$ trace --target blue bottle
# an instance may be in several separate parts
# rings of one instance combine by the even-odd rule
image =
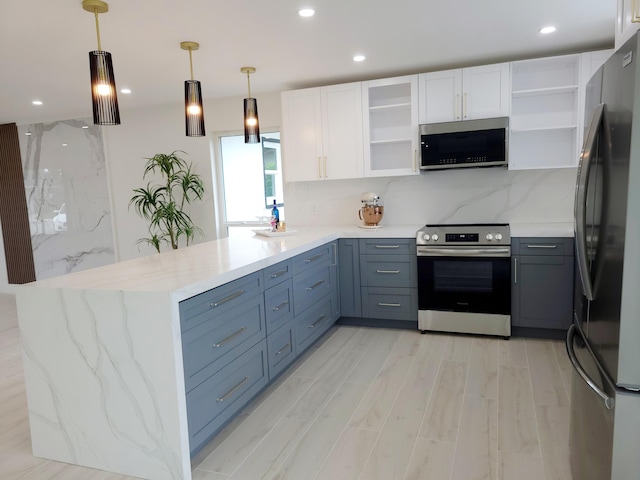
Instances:
[[[279,225],[279,211],[276,205],[276,201],[274,198],[273,203],[273,207],[271,211],[271,227],[272,231],[276,231]]]

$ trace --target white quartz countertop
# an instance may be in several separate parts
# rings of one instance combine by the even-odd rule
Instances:
[[[27,284],[27,288],[34,287],[94,290],[112,290],[173,293],[179,301],[226,283],[340,238],[414,238],[419,225],[388,226],[378,229],[364,229],[355,227],[311,227],[295,228],[296,232],[290,235],[274,237],[266,237],[255,235],[238,236],[211,241],[176,250],[165,252]]]
[[[297,227],[292,235],[266,237],[250,234],[206,242],[188,247],[70,274],[27,284],[26,288],[33,287],[92,290],[108,290],[171,293],[179,301],[280,262],[339,238],[414,238],[417,230],[423,225],[399,225],[373,229],[343,226],[323,227]],[[562,237],[573,236],[573,223],[517,223],[511,225],[511,237],[555,236]]]

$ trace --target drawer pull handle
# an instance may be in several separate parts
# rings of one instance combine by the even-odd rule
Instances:
[[[322,254],[317,254],[313,256],[306,259],[305,262],[306,263],[311,263],[311,262],[316,260],[322,257],[324,255]]]
[[[375,245],[375,248],[380,249],[396,249],[400,248],[400,245]]]
[[[376,273],[387,274],[399,274],[400,272],[400,270],[378,270],[380,269],[376,270]]]
[[[244,332],[247,328],[243,326],[237,331],[225,338],[219,342],[212,345],[213,348],[218,348],[227,343],[237,336]]]
[[[242,380],[222,396],[217,398],[215,402],[221,403],[231,396],[248,381],[250,377],[249,376],[245,376]]]
[[[558,245],[541,245],[533,244],[529,244],[528,243],[527,248],[532,248],[549,249],[553,249],[557,248]]]
[[[287,270],[283,270],[278,272],[277,272],[270,275],[270,278],[274,279],[278,277],[287,273],[289,272]]]
[[[378,302],[377,304],[378,306],[387,307],[401,307],[401,303],[390,303]]]
[[[282,308],[288,305],[290,303],[287,301],[285,301],[280,304],[272,308],[272,311],[278,311]]]
[[[306,288],[306,291],[311,291],[319,286],[324,283],[325,280],[319,280],[319,281],[315,283],[315,284],[311,286]]]
[[[224,298],[221,300],[217,302],[209,304],[211,308],[216,307],[221,305],[236,298],[237,298],[245,293],[245,291],[243,290],[239,290],[239,291],[229,296]]]
[[[281,354],[291,345],[289,341],[288,343],[287,343],[283,346],[276,352],[275,351],[275,355],[279,355]]]
[[[322,316],[318,318],[315,322],[309,325],[308,324],[308,328],[313,328],[320,323],[326,318],[327,318],[326,315],[322,315]]]

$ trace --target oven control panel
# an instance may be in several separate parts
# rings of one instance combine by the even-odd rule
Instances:
[[[419,230],[416,235],[416,244],[423,245],[479,246],[494,245],[510,245],[511,242],[509,224],[491,224],[459,225],[427,225]]]

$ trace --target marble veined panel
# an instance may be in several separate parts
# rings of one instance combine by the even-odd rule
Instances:
[[[16,296],[23,351],[24,372],[33,452],[36,456],[143,478],[163,480],[191,479],[181,345],[176,302],[167,294],[133,292],[44,289],[32,286],[19,289]]]
[[[115,262],[114,247],[106,167],[101,128],[83,120],[68,120],[56,122],[19,126],[19,134],[36,276],[38,280],[108,264]]]

